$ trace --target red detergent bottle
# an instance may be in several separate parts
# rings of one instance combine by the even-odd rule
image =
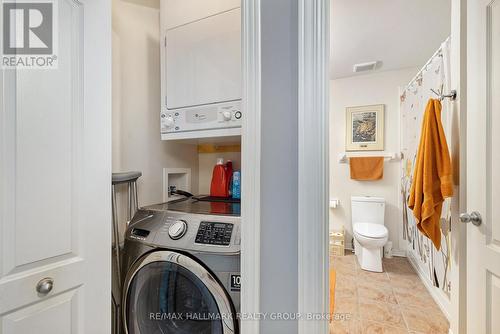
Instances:
[[[226,168],[224,164],[223,158],[218,158],[217,163],[213,170],[210,191],[210,196],[219,197],[229,197],[228,186],[228,178]]]

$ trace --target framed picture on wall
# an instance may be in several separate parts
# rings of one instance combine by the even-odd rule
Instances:
[[[384,150],[384,107],[383,103],[378,105],[373,105],[353,107],[346,107],[346,151],[378,151]]]

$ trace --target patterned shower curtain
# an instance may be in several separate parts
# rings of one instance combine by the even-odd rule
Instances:
[[[435,286],[441,289],[449,296],[451,287],[449,274],[450,270],[450,260],[451,214],[450,209],[451,199],[446,199],[443,205],[442,218],[441,217],[442,245],[441,250],[437,250],[431,241],[421,234],[417,228],[412,211],[408,208],[407,201],[412,181],[413,170],[415,163],[420,136],[422,119],[428,99],[436,96],[430,91],[433,89],[438,92],[450,92],[450,43],[449,39],[442,44],[440,49],[421,72],[417,76],[401,93],[400,100],[400,119],[402,159],[401,197],[403,212],[403,236],[408,243],[409,254],[432,283]],[[442,123],[450,146],[451,141],[451,119],[449,102],[447,98],[443,102],[442,117]]]

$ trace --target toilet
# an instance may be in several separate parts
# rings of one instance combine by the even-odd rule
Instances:
[[[351,197],[351,217],[354,239],[355,253],[361,268],[365,270],[376,272],[383,272],[382,265],[383,248],[388,240],[388,231],[384,224],[385,200],[379,197],[361,196]]]

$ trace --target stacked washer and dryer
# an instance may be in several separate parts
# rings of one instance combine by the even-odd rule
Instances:
[[[240,204],[190,198],[165,203],[141,208],[135,215],[126,232],[124,255],[124,277],[122,304],[122,321],[125,334],[161,334],[165,333],[188,334],[214,334],[239,333],[237,314],[240,309]]]

